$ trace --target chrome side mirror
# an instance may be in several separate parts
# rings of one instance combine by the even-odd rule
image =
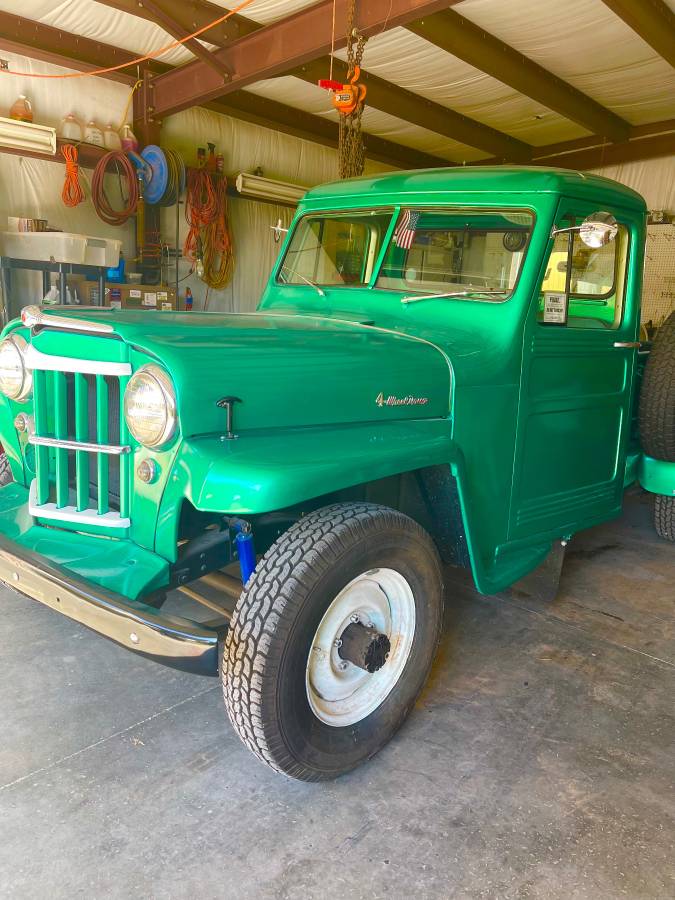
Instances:
[[[581,225],[579,231],[580,238],[588,247],[596,249],[605,246],[611,242],[616,238],[618,231],[618,224],[616,219],[611,213],[599,211],[588,216]]]
[[[551,237],[563,233],[578,232],[581,240],[587,246],[593,249],[597,249],[607,245],[616,238],[618,231],[618,224],[616,219],[610,212],[599,211],[587,216],[580,225],[564,228],[552,228]]]
[[[271,230],[273,231],[275,244],[280,242],[282,233],[286,233],[290,230],[288,228],[282,227],[282,220],[283,219],[279,218],[276,224],[270,226]]]

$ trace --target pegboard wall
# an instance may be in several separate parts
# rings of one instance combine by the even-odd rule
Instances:
[[[649,224],[647,231],[644,277],[642,299],[642,322],[652,321],[658,327],[675,308],[675,223],[669,224]]]

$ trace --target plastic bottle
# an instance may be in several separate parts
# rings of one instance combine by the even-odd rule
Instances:
[[[81,121],[72,113],[68,113],[61,121],[59,132],[62,139],[71,142],[80,142],[83,138],[83,130]]]
[[[208,142],[208,157],[206,162],[206,166],[207,170],[212,172],[216,170],[217,165],[215,151],[215,144]]]
[[[102,147],[104,146],[103,133],[97,124],[91,119],[87,124],[84,134],[84,141],[91,144]]]
[[[48,291],[42,299],[42,305],[58,305],[60,301],[58,289],[56,285],[51,285]]]
[[[110,122],[103,130],[103,139],[105,148],[109,150],[119,150],[123,147],[118,132]]]
[[[193,308],[193,298],[191,290],[188,286],[185,290],[184,303],[184,307],[185,311],[191,311]]]
[[[120,251],[118,266],[107,269],[106,278],[107,282],[123,283],[125,279],[125,259],[123,253]]]
[[[122,148],[125,153],[132,151],[137,152],[139,148],[139,143],[131,128],[128,124],[122,125],[121,134],[121,142]]]
[[[27,122],[33,122],[33,112],[31,103],[25,95],[20,95],[10,108],[9,115],[11,119]]]

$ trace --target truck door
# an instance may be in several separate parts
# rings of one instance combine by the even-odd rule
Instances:
[[[630,427],[631,395],[638,337],[642,223],[639,215],[610,209],[620,226],[613,242],[597,249],[588,248],[576,231],[556,235],[552,244],[539,289],[532,302],[525,327],[522,376],[510,524],[510,540],[572,532],[618,515],[621,508],[625,463]],[[555,227],[564,228],[579,224],[596,209],[577,201],[561,201]]]

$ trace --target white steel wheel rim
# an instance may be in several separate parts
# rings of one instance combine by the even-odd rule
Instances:
[[[399,681],[410,654],[414,637],[416,618],[414,594],[408,582],[398,571],[386,567],[370,570],[356,577],[337,595],[322,618],[310,647],[306,668],[306,693],[311,710],[321,722],[334,727],[345,727],[363,720],[381,705]],[[338,651],[341,636],[350,623],[356,621],[374,628],[389,639],[390,651],[382,667],[372,674],[341,658]]]

